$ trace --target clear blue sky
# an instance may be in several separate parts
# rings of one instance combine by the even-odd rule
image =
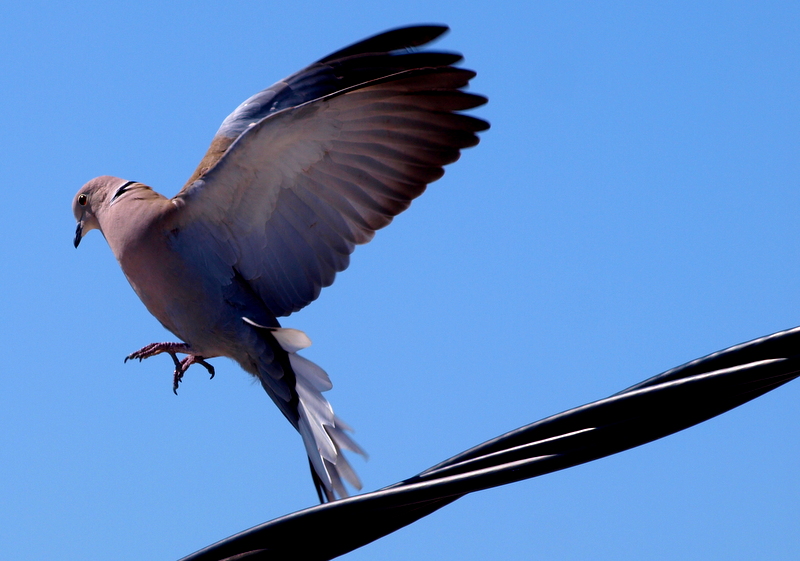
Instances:
[[[19,560],[64,559],[172,560],[247,527],[316,503],[300,439],[258,386],[232,362],[218,358],[213,382],[200,367],[189,370],[177,398],[171,392],[171,361],[165,357],[124,365],[123,356],[149,342],[171,339],[131,291],[100,234],[92,232],[76,252],[70,202],[78,187],[96,175],[109,174],[145,182],[166,195],[174,195],[195,167],[222,119],[246,97],[331,51],[387,28],[422,22],[448,23],[453,31],[437,45],[466,54],[465,66],[479,72],[472,89],[491,98],[477,113],[493,128],[403,215],[353,256],[352,266],[309,307],[284,322],[307,332],[315,343],[306,355],[327,369],[336,384],[329,398],[371,457],[353,461],[368,491],[390,484],[495,435],[611,393],[695,357],[800,323],[800,7],[797,2],[503,2],[247,2],[46,3],[33,1],[6,6],[0,24],[0,84],[4,234],[0,237],[3,357],[0,384],[0,557]],[[425,520],[350,555],[348,560],[623,559],[799,559],[800,555],[800,384],[795,382],[726,415],[661,441],[594,463],[462,499]]]

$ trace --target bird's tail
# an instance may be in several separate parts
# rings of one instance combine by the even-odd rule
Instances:
[[[348,496],[343,480],[359,490],[362,486],[359,478],[342,453],[345,449],[367,457],[365,453],[350,437],[345,431],[353,431],[350,427],[335,415],[330,404],[321,393],[332,388],[332,384],[324,370],[314,363],[284,347],[288,354],[290,363],[296,377],[296,388],[299,398],[299,415],[298,430],[302,437],[311,465],[316,487],[321,500],[323,492],[328,501],[335,499],[334,493],[341,497]]]
[[[296,399],[296,411],[288,411],[281,407],[284,413],[295,426],[301,435],[309,458],[313,480],[321,502],[349,496],[343,482],[347,482],[358,490],[362,487],[360,480],[343,453],[344,449],[366,457],[366,452],[344,431],[353,431],[350,427],[335,415],[331,406],[322,393],[332,388],[332,384],[326,372],[316,364],[298,354],[299,350],[309,347],[311,342],[304,332],[295,329],[262,327],[246,319],[251,325],[267,332],[276,355],[282,353],[273,347],[278,346],[285,353],[284,357],[277,357],[284,370],[282,382],[288,382],[286,375],[288,370],[289,378],[294,378],[294,388],[289,388]],[[275,401],[280,401],[273,396],[275,379],[270,376],[261,375],[262,384]],[[291,406],[281,399],[283,404]]]

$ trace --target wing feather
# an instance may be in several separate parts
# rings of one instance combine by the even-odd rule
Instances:
[[[298,188],[292,192],[296,197],[305,203],[309,210],[309,217],[316,217],[322,220],[335,234],[325,238],[326,242],[348,258],[357,243],[361,243],[352,225],[346,218],[348,214],[347,209],[352,207],[343,197],[333,192],[327,192],[310,178],[302,175],[298,180]],[[309,227],[313,227],[315,223],[313,218],[308,218]]]
[[[314,250],[327,266],[334,270],[345,267],[353,246],[344,242],[338,234],[326,221],[323,213],[316,215],[297,194],[295,190],[286,190],[287,205],[281,208],[281,212],[292,222],[298,233]]]
[[[359,188],[380,197],[385,200],[408,201],[414,197],[418,190],[418,183],[399,179],[379,178],[380,173],[370,172],[353,165],[353,159],[340,158],[335,164],[324,167],[320,166],[321,172],[327,173],[331,177],[347,182],[357,184]]]

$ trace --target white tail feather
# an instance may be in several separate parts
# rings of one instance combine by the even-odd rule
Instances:
[[[302,331],[296,329],[286,328],[278,328],[271,330],[274,336],[284,350],[293,354],[299,350],[309,347],[312,344],[310,338]]]
[[[304,372],[304,379],[310,383],[313,387],[320,392],[324,392],[329,390],[333,387],[330,379],[326,372],[320,367],[314,363],[290,351],[289,358],[292,369],[296,371],[299,369]]]

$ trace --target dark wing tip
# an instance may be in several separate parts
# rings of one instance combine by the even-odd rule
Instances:
[[[321,59],[317,62],[322,63],[350,56],[367,53],[388,52],[422,46],[436,39],[450,29],[445,25],[431,24],[433,25],[421,25],[402,27],[383,32],[348,46]]]

